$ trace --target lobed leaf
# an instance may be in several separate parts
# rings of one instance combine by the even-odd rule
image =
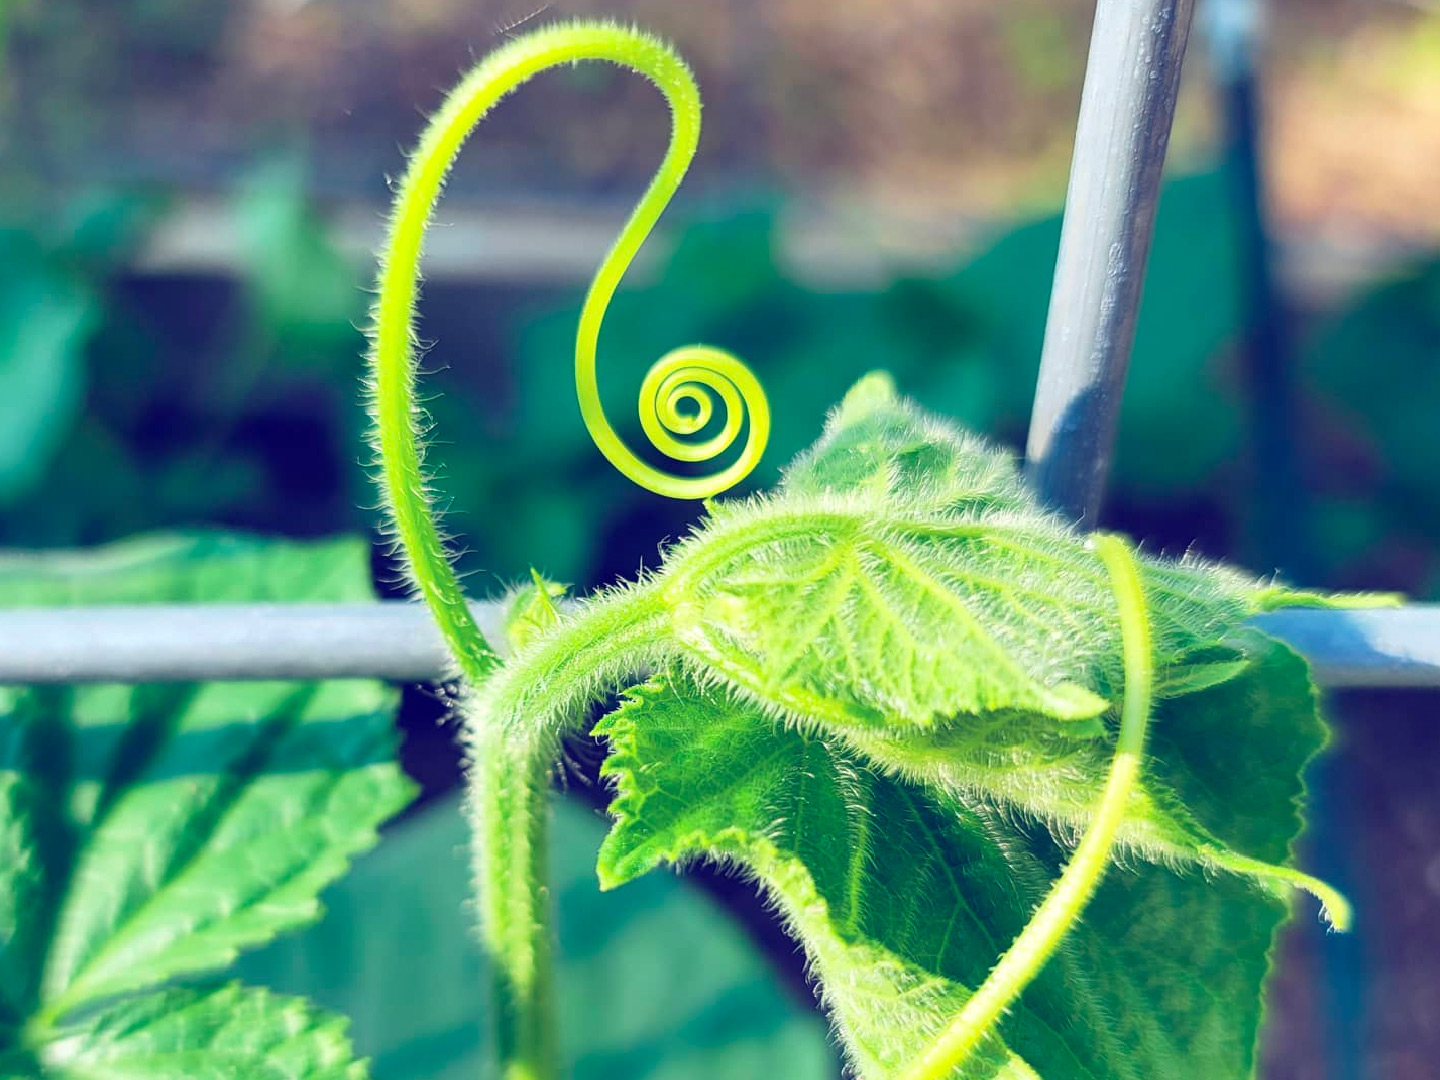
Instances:
[[[1124,676],[1118,614],[1107,575],[1086,539],[1034,503],[1009,458],[896,398],[887,379],[873,375],[856,386],[832,416],[822,440],[790,470],[780,494],[717,511],[703,529],[669,556],[658,583],[692,672],[734,687],[765,711],[832,735],[870,762],[947,793],[978,797],[1048,826],[1066,840],[1084,830],[1099,798],[1114,743],[1104,721],[1118,707]],[[1179,762],[1224,748],[1239,762],[1208,777],[1222,795],[1206,802],[1235,806],[1227,821],[1191,811],[1189,799],[1206,788],[1188,768],[1161,764],[1136,790],[1119,842],[1151,862],[1199,864],[1249,875],[1282,895],[1297,886],[1313,890],[1339,924],[1349,916],[1343,898],[1283,864],[1298,826],[1299,772],[1325,739],[1305,664],[1242,622],[1263,607],[1311,602],[1311,597],[1204,563],[1145,558],[1141,564],[1163,706],[1157,743]],[[1261,719],[1237,726],[1239,714],[1210,718],[1220,707],[1256,713]],[[1241,817],[1260,823],[1232,836]]]
[[[0,688],[0,1046],[45,1046],[64,1019],[84,1007],[184,975],[225,966],[243,949],[319,917],[318,891],[345,871],[352,856],[375,843],[377,826],[409,802],[413,787],[393,762],[395,692],[379,683],[359,680],[317,683],[267,682],[225,684]],[[17,556],[0,561],[0,606],[173,601],[342,601],[370,599],[368,547],[361,540],[311,544],[270,543],[218,536],[146,538],[85,555]]]
[[[604,771],[616,785],[615,825],[601,850],[599,872],[605,888],[625,882],[661,863],[707,858],[737,864],[761,882],[804,947],[852,1064],[865,1080],[893,1077],[954,1014],[1022,926],[1063,863],[1063,851],[1044,833],[983,800],[945,795],[877,771],[833,739],[777,724],[746,704],[672,674],[638,689],[596,729],[614,745]],[[1285,904],[1239,880],[1142,864],[1112,873],[1063,948],[962,1076],[1080,1080],[1166,1076],[1242,1077],[1252,1069],[1261,988],[1273,933],[1286,917]]]
[[[872,375],[857,386],[832,416],[818,445],[796,462],[777,496],[716,509],[702,531],[670,554],[661,578],[677,639],[704,663],[774,707],[794,715],[883,730],[956,726],[986,713],[1021,712],[1063,723],[1097,719],[1117,700],[1122,664],[1115,605],[1102,565],[1084,537],[1039,507],[1023,487],[1012,459],[895,398],[888,381]],[[1212,679],[1229,677],[1239,654],[1217,656],[1229,631],[1280,593],[1216,566],[1151,559],[1142,562],[1162,691],[1178,693],[1197,686],[1192,661],[1203,652]]]

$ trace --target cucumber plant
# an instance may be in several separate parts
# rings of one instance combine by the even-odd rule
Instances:
[[[1116,536],[1082,534],[1038,505],[1009,455],[906,403],[882,373],[862,379],[832,413],[818,442],[788,467],[777,490],[738,501],[706,501],[703,521],[636,582],[566,605],[543,579],[512,598],[512,655],[503,660],[475,623],[446,551],[424,468],[415,325],[424,234],[448,172],[471,131],[499,100],[545,68],[603,60],[645,75],[668,99],[674,126],[661,167],[595,277],[580,318],[574,362],[582,415],[599,448],[630,478],[666,496],[709,499],[744,478],[764,449],[770,414],[757,379],[737,358],[708,346],[686,347],[659,360],[641,386],[640,426],[661,452],[684,462],[710,461],[749,431],[735,462],[706,477],[661,472],[627,447],[599,407],[595,354],[605,306],[681,179],[698,142],[700,99],[685,63],[657,38],[615,24],[573,21],[518,36],[478,64],[429,123],[400,186],[382,261],[372,332],[371,403],[385,505],[418,595],[430,605],[462,680],[481,943],[494,960],[498,1066],[506,1080],[543,1080],[558,1075],[544,855],[548,782],[563,737],[620,696],[592,728],[610,747],[602,772],[614,786],[613,827],[598,856],[600,885],[614,888],[660,865],[714,859],[754,878],[801,944],[852,1071],[868,1080],[1250,1076],[1272,945],[1298,891],[1311,893],[1335,929],[1351,920],[1345,899],[1295,866],[1294,844],[1303,826],[1303,770],[1327,739],[1311,677],[1297,654],[1246,624],[1251,615],[1278,607],[1376,602],[1301,592],[1199,560],[1151,558]]]

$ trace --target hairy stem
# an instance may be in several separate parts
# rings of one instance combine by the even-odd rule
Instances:
[[[559,737],[574,726],[582,709],[633,682],[639,672],[669,662],[675,655],[669,608],[653,583],[627,586],[575,604],[553,627],[510,658],[480,690],[468,717],[471,726],[497,725],[525,745],[527,753],[555,754]]]
[[[583,60],[606,60],[637,72],[654,82],[671,106],[672,138],[660,168],[597,273],[587,296],[577,335],[575,366],[582,416],[599,448],[625,475],[654,490],[679,497],[704,498],[734,484],[757,464],[768,434],[768,408],[757,380],[735,357],[701,345],[676,350],[654,365],[641,390],[641,424],[651,441],[674,459],[702,462],[722,452],[736,439],[748,410],[750,435],[738,461],[712,478],[679,478],[650,467],[625,446],[600,409],[595,354],[602,316],[624,272],[680,183],[698,143],[700,103],[689,69],[668,45],[641,32],[611,24],[579,21],[548,27],[514,39],[479,63],[453,91],[427,127],[399,186],[381,261],[373,320],[371,359],[371,409],[390,519],[417,590],[429,606],[464,679],[478,691],[497,673],[498,657],[474,620],[447,553],[428,486],[421,443],[425,420],[415,396],[417,358],[415,326],[424,238],[450,170],[471,131],[502,98],[542,70]],[[483,938],[499,974],[502,1073],[507,1080],[546,1080],[557,1073],[545,893],[545,779],[553,738],[539,732],[516,736],[508,727],[529,716],[517,710],[480,708],[472,718],[472,803]],[[675,437],[700,434],[715,411],[714,393],[725,408],[722,432],[697,444],[678,443]],[[551,668],[568,675],[584,671],[577,686],[592,687],[600,676],[573,656]],[[498,678],[520,705],[526,689]]]
[[[1138,569],[1129,547],[1118,537],[1096,534],[1092,541],[1110,576],[1118,605],[1123,643],[1125,682],[1121,721],[1115,757],[1092,824],[1065,869],[1031,919],[976,992],[920,1059],[903,1074],[903,1080],[950,1080],[1028,984],[1036,977],[1070,929],[1075,925],[1101,881],[1133,786],[1139,775],[1152,698],[1153,674],[1151,630]]]
[[[493,982],[492,1015],[502,1080],[548,1080],[559,1075],[559,1052],[553,988],[553,967],[547,891],[548,761],[516,747],[500,731],[471,736],[475,752],[471,770],[473,847],[482,944],[491,962]]]
[[[656,590],[635,586],[583,604],[523,648],[476,689],[464,708],[471,766],[469,770],[472,853],[483,945],[493,967],[495,1038],[503,1080],[548,1080],[557,1075],[558,1059],[546,877],[547,777],[563,732],[584,717],[587,704],[622,684],[644,666],[664,661],[666,614]]]

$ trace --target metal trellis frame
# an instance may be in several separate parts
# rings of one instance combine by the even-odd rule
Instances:
[[[1100,0],[1094,21],[1058,255],[1027,447],[1027,468],[1041,499],[1079,523],[1093,525],[1103,495],[1131,350],[1182,68],[1195,0]]]
[[[162,682],[255,679],[379,678],[399,682],[433,681],[451,674],[449,656],[426,608],[418,603],[389,601],[370,604],[217,604],[128,606],[15,610],[0,616],[0,683]],[[1380,686],[1395,687],[1440,686],[1440,604],[1404,608],[1345,611],[1290,610],[1259,617],[1258,625],[1288,642],[1311,660],[1320,683],[1332,687]],[[490,641],[503,642],[500,604],[478,601],[471,606]]]
[[[1063,228],[1029,441],[1028,469],[1043,499],[1081,523],[1093,523],[1103,493],[1139,301],[1194,0],[1098,0]],[[423,605],[393,601],[356,605],[165,605],[23,610],[0,613],[0,683],[154,682],[247,679],[381,678],[400,682],[444,679],[451,671],[445,649]],[[1288,611],[1259,617],[1255,622],[1308,657],[1322,686],[1440,687],[1440,604],[1348,611]],[[476,603],[477,617],[490,640],[503,641],[498,604]]]

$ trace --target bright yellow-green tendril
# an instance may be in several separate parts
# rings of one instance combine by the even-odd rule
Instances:
[[[754,374],[732,354],[710,346],[686,345],[670,351],[652,366],[641,385],[638,406],[642,428],[654,447],[671,459],[689,462],[710,461],[734,444],[748,415],[749,432],[738,459],[720,472],[704,477],[681,477],[659,470],[639,458],[622,440],[603,415],[596,373],[596,351],[603,316],[622,277],[680,184],[698,145],[701,107],[698,89],[687,66],[668,44],[641,32],[605,24],[578,23],[534,35],[561,35],[568,48],[585,50],[583,55],[624,65],[652,80],[671,106],[672,130],[669,146],[656,174],[597,271],[583,305],[576,338],[575,379],[582,415],[593,440],[607,459],[629,479],[653,492],[676,498],[703,499],[733,487],[758,465],[768,440],[770,422],[767,398]],[[703,430],[714,416],[716,395],[723,406],[723,427],[717,434],[698,443],[680,441]]]
[[[670,144],[658,171],[599,268],[586,297],[577,332],[575,374],[582,416],[599,450],[626,476],[654,492],[677,498],[705,498],[735,485],[757,465],[768,439],[770,412],[762,389],[752,373],[732,355],[707,346],[687,346],[672,351],[655,364],[640,387],[640,417],[644,431],[658,449],[674,459],[695,462],[713,459],[735,441],[748,415],[748,436],[737,461],[711,477],[678,477],[650,466],[626,446],[603,415],[596,378],[596,347],[603,314],[623,274],[681,182],[698,142],[701,105],[688,67],[666,43],[639,31],[607,23],[579,21],[550,26],[514,39],[485,58],[451,94],[427,128],[399,186],[379,276],[373,335],[373,414],[394,527],[409,558],[417,586],[431,607],[463,674],[477,682],[493,668],[496,656],[471,616],[446,554],[429,500],[418,435],[419,411],[414,398],[416,359],[414,323],[424,236],[449,172],[468,135],[498,101],[542,70],[583,60],[605,60],[636,71],[653,81],[669,103],[673,124]],[[695,444],[678,439],[701,432],[714,416],[717,395],[724,410],[721,432]]]
[[[950,1080],[1022,991],[1035,978],[1082,913],[1100,883],[1133,786],[1139,775],[1153,692],[1153,661],[1150,624],[1135,559],[1125,542],[1116,536],[1096,534],[1092,541],[1109,574],[1118,605],[1123,644],[1125,681],[1121,721],[1114,760],[1094,819],[1063,873],[1011,946],[957,1016],[919,1060],[906,1071],[902,1080]]]
[[[749,437],[736,463],[708,478],[675,477],[648,466],[624,445],[601,411],[595,368],[596,345],[603,314],[623,274],[682,180],[698,142],[700,103],[694,81],[682,60],[663,42],[635,30],[605,23],[575,22],[548,27],[514,39],[481,61],[453,91],[427,128],[399,186],[381,263],[372,337],[372,408],[385,488],[394,528],[415,580],[467,682],[482,685],[499,661],[471,614],[445,549],[427,488],[420,438],[425,419],[415,400],[416,356],[414,324],[424,237],[451,167],[472,130],[498,101],[543,69],[584,60],[605,60],[635,70],[660,87],[674,118],[670,145],[657,174],[597,272],[583,307],[576,343],[576,380],[583,418],[602,453],[625,474],[649,489],[674,497],[701,498],[718,493],[742,479],[758,462],[769,434],[768,406],[757,380],[736,358],[713,348],[690,345],[660,359],[642,383],[640,414],[644,431],[661,451],[681,461],[709,461],[734,442],[749,412]],[[468,716],[472,749],[472,812],[483,941],[492,960],[497,1013],[496,1042],[503,1080],[551,1080],[559,1071],[550,965],[549,899],[544,881],[546,757],[533,747],[509,747],[493,717]],[[692,445],[677,439],[702,432],[714,416],[716,395],[725,409],[721,433]]]

